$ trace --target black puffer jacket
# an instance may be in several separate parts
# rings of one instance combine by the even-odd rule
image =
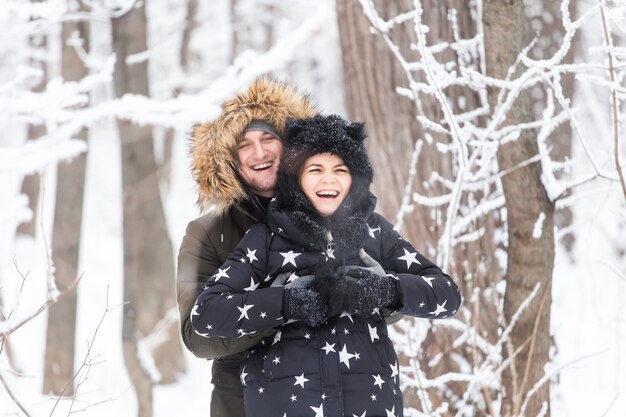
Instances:
[[[312,328],[301,322],[287,323],[282,314],[284,286],[298,277],[314,273],[320,264],[333,267],[362,264],[357,252],[361,247],[397,279],[401,300],[399,313],[432,319],[448,317],[456,312],[461,302],[460,292],[449,276],[420,254],[394,230],[389,222],[373,212],[376,198],[369,194],[354,196],[359,203],[358,211],[333,224],[322,224],[306,206],[306,200],[285,202],[278,201],[270,206],[269,225],[253,225],[218,272],[209,279],[191,314],[192,325],[199,335],[209,337],[242,337],[276,327],[280,330],[275,336],[266,339],[251,350],[241,366],[241,380],[244,385],[244,397],[247,417],[288,416],[362,416],[401,416],[403,411],[402,394],[399,387],[397,358],[383,319],[376,309],[370,316],[357,317],[345,314],[330,319],[320,327]],[[290,271],[296,273],[285,282],[277,282],[279,274]],[[332,231],[334,242],[326,241],[328,229]]]

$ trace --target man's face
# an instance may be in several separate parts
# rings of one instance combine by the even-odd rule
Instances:
[[[238,161],[237,168],[238,173],[243,181],[249,188],[251,192],[259,196],[266,197],[273,197],[275,190],[279,163],[283,148],[282,143],[279,139],[269,133],[254,130],[246,132],[242,140],[238,143],[237,148]]]

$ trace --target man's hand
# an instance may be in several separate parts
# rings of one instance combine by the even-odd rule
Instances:
[[[274,280],[271,285],[272,287],[283,286],[286,288],[290,288],[298,286],[304,287],[308,286],[310,287],[314,280],[314,276],[312,275],[297,276],[295,272],[283,272],[277,276]]]
[[[385,271],[379,263],[366,253],[362,247],[359,251],[359,256],[364,264],[365,266],[350,265],[338,268],[338,274],[341,275],[346,273],[351,270],[360,269],[367,270],[377,275],[382,276],[386,275]]]

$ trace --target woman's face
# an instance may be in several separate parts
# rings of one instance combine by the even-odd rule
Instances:
[[[299,185],[318,213],[324,216],[330,216],[334,213],[344,200],[350,190],[352,178],[348,168],[339,156],[329,153],[320,153],[307,158],[300,174]]]

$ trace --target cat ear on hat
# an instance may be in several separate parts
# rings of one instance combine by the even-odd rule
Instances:
[[[289,118],[286,121],[284,133],[284,139],[289,143],[293,143],[292,139],[297,137],[303,130],[304,128],[301,121],[302,120]]]
[[[364,123],[356,122],[351,122],[346,127],[346,131],[349,137],[353,140],[361,142],[365,140],[367,136],[367,134]]]

